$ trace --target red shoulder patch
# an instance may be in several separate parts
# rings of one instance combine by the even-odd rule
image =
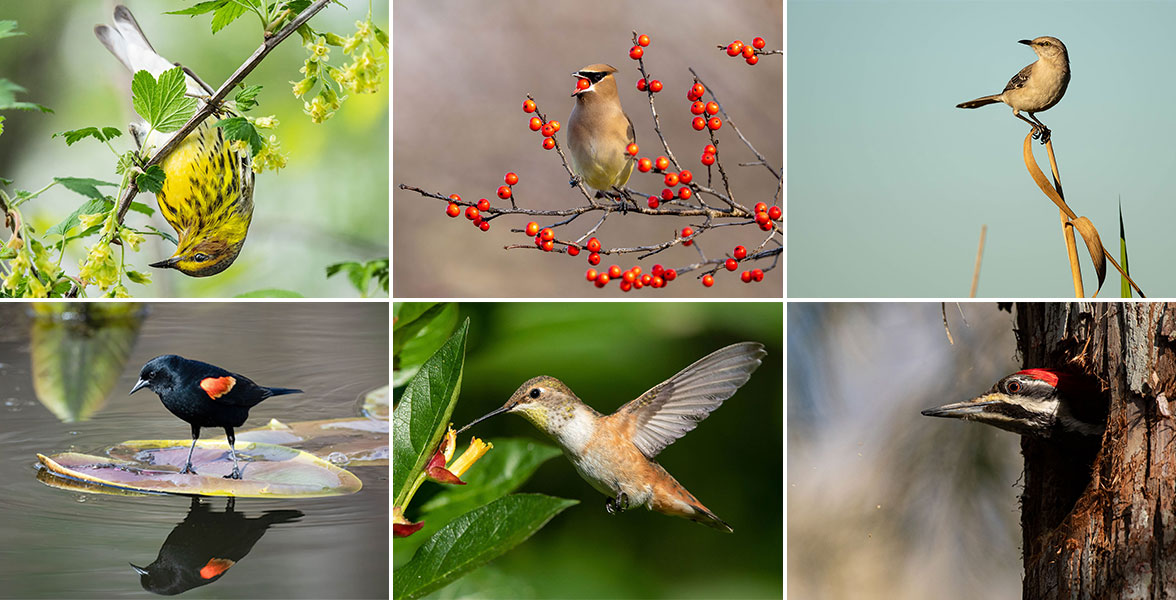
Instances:
[[[1059,380],[1058,374],[1054,371],[1046,369],[1027,369],[1018,372],[1017,374],[1027,375],[1036,379],[1045,381],[1056,388]]]
[[[222,574],[235,565],[235,562],[229,559],[213,558],[208,561],[205,566],[200,569],[199,574],[202,579],[211,579]]]
[[[230,376],[216,378],[212,377],[206,378],[200,381],[200,387],[208,394],[211,399],[215,400],[221,397],[230,391],[235,386],[236,380]]]

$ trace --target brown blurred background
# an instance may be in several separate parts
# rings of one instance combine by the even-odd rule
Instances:
[[[566,208],[584,203],[578,191],[571,190],[557,153],[540,148],[541,136],[529,130],[520,104],[530,92],[548,117],[566,124],[572,108],[573,70],[601,61],[616,67],[622,103],[634,124],[641,157],[662,155],[644,93],[636,91],[637,63],[627,57],[633,29],[652,37],[644,57],[647,71],[666,85],[655,101],[666,138],[682,165],[699,175],[705,169],[698,161],[707,136],[692,129],[686,92],[692,82],[690,66],[717,95],[727,113],[779,173],[783,163],[782,56],[765,56],[753,67],[716,49],[716,45],[763,36],[769,50],[783,48],[782,3],[773,1],[709,2],[535,2],[491,3],[402,0],[393,6],[393,127],[394,295],[398,297],[517,297],[622,295],[615,284],[599,291],[584,280],[586,253],[574,258],[529,249],[504,251],[503,246],[530,241],[525,235],[508,231],[532,220],[517,216],[495,218],[489,232],[479,232],[463,217],[448,219],[443,202],[396,188],[403,183],[434,192],[461,195],[464,200],[490,199],[495,207],[507,203],[494,195],[506,172],[513,171],[521,178],[514,191],[520,206],[541,209]],[[736,199],[749,207],[759,200],[771,204],[778,182],[762,167],[739,167],[735,164],[755,159],[726,123],[717,135]],[[761,283],[743,284],[736,273],[718,272],[714,288],[704,288],[691,272],[664,289],[635,292],[644,297],[702,296],[780,297],[783,269],[775,269]],[[606,246],[636,246],[663,241],[692,220],[616,214],[597,233]],[[725,255],[738,243],[753,248],[765,237],[755,226],[715,228],[701,239],[709,258]],[[603,258],[601,265],[641,266],[646,273],[654,263],[679,267],[699,260],[695,248],[677,247],[635,264],[636,254]],[[661,178],[635,172],[628,186],[651,194],[662,190]],[[587,214],[566,230],[578,236],[600,218]],[[566,147],[566,129],[557,135]],[[534,219],[545,225],[555,219]]]

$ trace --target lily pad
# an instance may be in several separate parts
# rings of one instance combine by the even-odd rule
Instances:
[[[390,390],[388,386],[383,386],[365,394],[362,399],[361,414],[369,418],[386,421],[389,420],[390,408],[389,400]]]
[[[266,426],[237,433],[237,442],[246,441],[281,445],[305,451],[339,466],[387,466],[389,462],[389,424],[387,420],[377,420],[359,417],[287,423],[273,419]]]
[[[243,478],[238,480],[224,478],[233,468],[227,442],[222,440],[199,441],[191,459],[197,474],[181,474],[190,444],[190,440],[142,440],[128,441],[108,449],[100,456],[69,452],[51,456],[37,455],[43,467],[57,476],[124,491],[210,496],[303,498],[345,495],[361,490],[362,484],[356,476],[309,453],[278,445],[242,441],[238,439],[236,450],[242,466]]]

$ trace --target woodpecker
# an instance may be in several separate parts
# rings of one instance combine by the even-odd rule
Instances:
[[[1080,436],[1086,438],[1103,435],[1108,408],[1100,395],[1098,384],[1086,376],[1052,369],[1026,369],[1002,378],[986,393],[970,400],[921,411],[926,416],[956,418],[984,423],[1022,435],[1050,438]]]

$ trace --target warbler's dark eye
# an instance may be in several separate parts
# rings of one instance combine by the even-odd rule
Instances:
[[[530,390],[529,395],[532,399],[538,399],[541,393],[538,388],[532,388],[534,389]]]
[[[194,261],[199,262],[204,262],[208,261],[211,257],[204,253],[197,253],[192,256]]]
[[[1007,384],[1007,388],[1010,393],[1019,393],[1022,389],[1022,384],[1018,381],[1012,381]]]

